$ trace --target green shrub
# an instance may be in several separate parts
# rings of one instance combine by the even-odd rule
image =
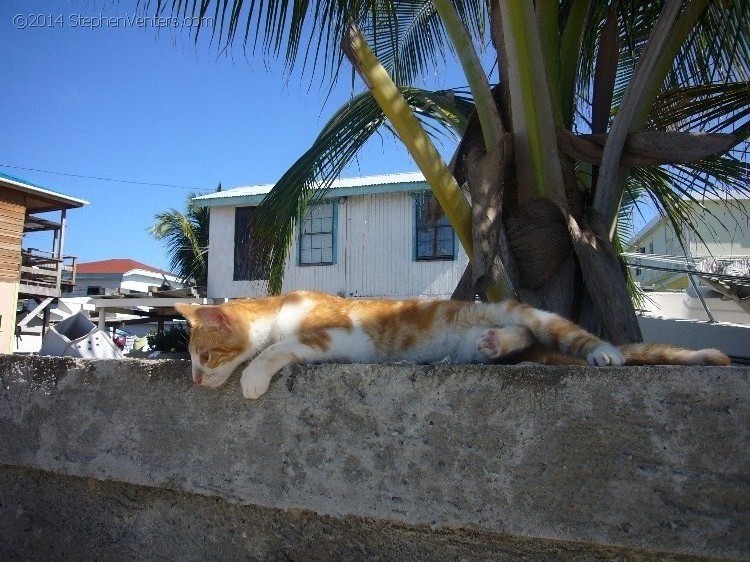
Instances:
[[[167,329],[161,334],[152,332],[147,337],[149,346],[151,350],[165,352],[181,352],[188,351],[189,334],[183,324],[176,324]]]

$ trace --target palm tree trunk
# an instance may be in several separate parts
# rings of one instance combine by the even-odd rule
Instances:
[[[547,64],[560,65],[555,49],[547,46],[547,57],[554,56],[553,60],[545,60],[532,4],[499,0],[499,9],[491,10],[493,37],[499,48],[499,59],[505,61],[511,110],[519,207],[509,210],[511,225],[509,235],[522,282],[516,288],[521,299],[530,304],[565,316],[617,343],[640,341],[641,337],[633,306],[626,288],[626,279],[607,236],[602,237],[597,216],[582,216],[583,208],[571,163],[566,156],[558,155],[554,124],[561,121],[561,113],[551,101],[551,95],[561,95],[558,87],[551,89],[547,81],[551,75],[556,81],[556,72],[540,71]],[[538,267],[554,259],[554,270],[539,280]],[[551,241],[557,246],[539,260],[535,254],[545,252]],[[562,216],[562,222],[554,216],[557,212]]]

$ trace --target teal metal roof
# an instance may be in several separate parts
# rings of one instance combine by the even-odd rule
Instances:
[[[26,180],[0,171],[0,178],[10,180],[17,183],[21,183],[29,186],[36,187],[42,189],[46,189],[42,187]]]
[[[367,176],[352,178],[342,178],[334,181],[327,196],[334,197],[415,191],[429,188],[424,177],[420,172]],[[222,206],[250,206],[259,205],[275,184],[264,184],[262,185],[244,186],[196,197],[192,200],[195,205],[203,207]]]
[[[25,192],[56,203],[54,209],[63,208],[79,208],[90,203],[84,200],[66,195],[43,187],[28,181],[0,171],[0,185],[4,184],[14,189]]]

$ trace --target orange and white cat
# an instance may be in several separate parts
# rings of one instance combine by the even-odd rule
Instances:
[[[342,362],[375,363],[404,361],[435,362],[447,357],[458,363],[493,363],[511,354],[536,349],[528,358],[545,362],[584,362],[596,366],[650,363],[727,365],[730,359],[718,350],[691,351],[659,345],[636,345],[617,347],[603,341],[562,317],[510,300],[494,304],[432,300],[354,300],[313,292],[294,292],[283,296],[236,300],[218,305],[176,305],[177,310],[188,320],[191,328],[190,347],[193,380],[196,384],[212,388],[220,387],[242,363],[251,360],[242,372],[241,385],[245,398],[258,398],[266,392],[274,374],[290,363]],[[559,354],[538,352],[540,347]]]

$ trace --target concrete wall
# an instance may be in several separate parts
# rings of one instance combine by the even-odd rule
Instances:
[[[750,558],[750,446],[750,368],[579,368],[393,365],[297,367],[283,371],[260,401],[243,401],[237,379],[216,392],[192,386],[187,362],[85,361],[57,358],[2,356],[0,364],[0,558],[115,559],[432,559],[515,560],[523,556],[551,559],[687,559],[691,557]]]

